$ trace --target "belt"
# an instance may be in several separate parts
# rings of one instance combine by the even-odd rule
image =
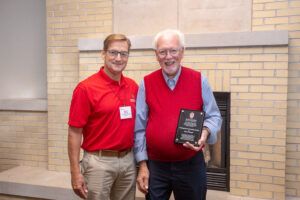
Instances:
[[[128,149],[123,151],[109,150],[101,150],[97,151],[89,152],[88,153],[99,156],[108,157],[123,157],[129,153],[130,151],[131,153],[131,149]]]

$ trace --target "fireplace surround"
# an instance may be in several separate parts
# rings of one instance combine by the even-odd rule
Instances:
[[[230,141],[229,143],[230,137],[230,92],[213,92],[220,111],[223,120],[221,129],[218,134],[218,139],[215,145],[209,145],[204,152],[206,158],[207,166],[207,184],[209,189],[212,189],[225,191],[229,191],[230,169],[229,171],[230,163],[230,147],[229,149]]]

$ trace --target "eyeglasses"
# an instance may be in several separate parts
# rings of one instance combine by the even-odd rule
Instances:
[[[120,57],[123,58],[128,58],[129,56],[129,52],[125,51],[120,51],[112,50],[108,50],[106,51],[110,57],[114,57],[114,58],[118,56],[120,53]]]
[[[158,48],[157,53],[160,58],[163,58],[167,56],[168,54],[168,53],[172,56],[178,56],[180,51],[182,48],[173,48],[171,49],[159,49]]]

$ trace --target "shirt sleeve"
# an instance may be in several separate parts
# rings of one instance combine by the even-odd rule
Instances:
[[[209,85],[207,78],[202,75],[201,74],[202,86],[202,90],[203,106],[203,110],[205,113],[204,126],[208,127],[211,132],[211,133],[207,141],[208,144],[212,144],[216,143],[217,139],[217,132],[221,129],[222,121],[221,115],[215,99],[212,91]]]
[[[91,112],[91,103],[90,103],[88,95],[85,88],[81,85],[79,84],[75,89],[73,93],[72,99],[70,107],[69,118],[69,122],[67,123],[71,126],[73,126],[79,128],[83,128],[87,122]]]
[[[136,107],[137,113],[136,111],[135,130],[135,134],[134,141],[135,139],[134,146],[134,151],[136,162],[139,162],[144,160],[148,160],[147,152],[146,147],[146,141],[145,132],[148,116],[148,106],[146,103],[145,90],[144,81],[141,81],[138,91],[137,98]]]

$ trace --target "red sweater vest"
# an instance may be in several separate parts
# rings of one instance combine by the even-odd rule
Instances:
[[[148,75],[144,78],[146,97],[146,102],[149,108],[147,125],[146,128],[146,132],[147,150],[149,158],[153,160],[166,161],[180,161],[188,159],[197,153],[184,147],[180,144],[175,144],[174,141],[180,109],[189,109],[202,111],[203,102],[202,98],[201,73],[188,68],[183,67],[176,86],[173,91],[169,89],[167,84],[163,77],[161,69],[154,72]]]

